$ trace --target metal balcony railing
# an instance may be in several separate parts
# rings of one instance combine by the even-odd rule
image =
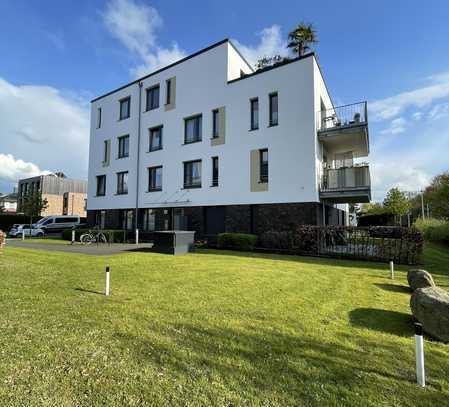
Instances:
[[[317,127],[318,131],[326,131],[336,129],[364,125],[368,124],[367,102],[361,102],[359,103],[351,104],[317,112]]]
[[[368,165],[364,164],[364,165],[334,169],[325,169],[322,180],[321,191],[344,191],[349,190],[370,188],[370,174]]]

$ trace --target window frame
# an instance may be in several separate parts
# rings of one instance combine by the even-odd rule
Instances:
[[[117,179],[117,189],[116,194],[119,195],[127,195],[128,193],[128,179],[129,171],[122,171],[116,173]],[[126,176],[126,183],[125,180],[125,174]],[[125,189],[125,185],[126,187],[126,192]]]
[[[107,163],[109,160],[109,140],[104,140],[103,145],[103,150],[104,148],[103,155],[103,163]]]
[[[117,140],[118,140],[118,144],[117,159],[128,158],[129,156],[129,149],[130,137],[128,133],[127,135],[123,135],[118,137]],[[125,149],[125,142],[127,139],[127,149]]]
[[[160,107],[160,85],[159,83],[146,88],[146,111],[154,110]],[[151,96],[156,89],[157,89],[157,100],[155,105],[150,104],[155,101],[154,100],[152,96]]]
[[[96,178],[96,196],[98,197],[105,196],[106,194],[106,175],[104,174],[100,175],[97,175]],[[100,183],[99,180],[102,179],[103,181],[103,191],[100,191],[99,185],[100,187]],[[103,193],[100,193],[101,192]]]
[[[172,92],[172,79],[170,78],[166,80],[166,92],[165,105],[169,105],[171,104]]]
[[[184,161],[183,163],[184,171],[183,184],[183,188],[186,189],[201,188],[202,186],[202,160],[200,159],[195,159],[197,160]],[[196,164],[199,163],[199,184],[195,184],[191,182],[187,184],[187,179],[190,177],[192,182],[193,178],[193,170],[192,173],[188,178],[186,170],[187,166],[188,166],[192,165],[192,169],[193,169],[193,164]]]
[[[102,120],[102,109],[103,108],[99,107],[97,109],[97,127],[95,128],[99,129],[101,128]]]
[[[161,165],[157,166],[148,167],[148,192],[157,192],[162,191],[163,185],[162,187],[163,179],[163,167],[164,166]],[[154,177],[154,181],[156,181],[157,177],[157,170],[161,169],[159,170],[161,170],[160,179],[161,177],[161,183],[160,187],[155,186],[151,185],[153,184],[153,179],[152,175],[154,171],[155,176]]]
[[[260,129],[259,128],[259,97],[255,97],[250,99],[250,129],[251,131]],[[255,120],[254,121],[255,112],[257,112],[257,119]],[[256,105],[258,109],[254,109],[254,105]]]
[[[190,144],[203,141],[202,140],[202,113],[194,115],[184,118],[184,144]],[[198,137],[193,140],[189,141],[187,139],[187,123],[191,120],[199,120],[198,133]]]
[[[161,150],[163,149],[163,125],[159,125],[157,126],[156,126],[149,128],[149,139],[148,152],[151,152]],[[160,146],[157,148],[153,148],[152,145],[153,135],[155,131],[156,131],[159,130],[160,134]]]
[[[277,126],[279,123],[279,104],[278,93],[277,91],[269,94],[269,127]],[[273,100],[275,97],[276,99],[276,120],[273,120],[274,109]]]
[[[212,139],[216,139],[219,138],[220,132],[219,132],[220,112],[218,108],[212,110]]]
[[[219,157],[217,156],[215,156],[211,158],[212,162],[212,178],[211,187],[218,187],[219,185]]]
[[[130,119],[131,105],[131,96],[127,96],[119,100],[119,121],[128,119],[129,117]],[[123,105],[126,101],[128,103],[127,116],[122,116],[122,103]]]
[[[268,183],[269,177],[269,161],[268,148],[263,148],[265,149],[259,149],[259,183]],[[265,152],[266,154],[266,164],[264,164],[263,156]],[[264,169],[266,166],[266,171],[263,171],[263,167]]]

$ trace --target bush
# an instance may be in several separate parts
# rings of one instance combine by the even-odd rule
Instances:
[[[431,241],[449,243],[449,222],[433,218],[429,218],[425,219],[418,219],[414,224],[417,229],[423,233],[425,239]]]
[[[111,243],[123,243],[128,241],[128,232],[123,230],[98,230],[106,236],[107,241]],[[75,229],[75,241],[79,241],[81,235],[89,232],[93,229]],[[72,237],[72,229],[68,229],[63,231],[62,235],[62,239],[65,240],[71,241]]]
[[[217,246],[221,248],[246,251],[250,251],[254,249],[257,241],[257,237],[256,235],[237,233],[222,233],[218,235]]]

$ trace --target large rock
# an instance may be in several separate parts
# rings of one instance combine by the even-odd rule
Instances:
[[[449,342],[449,293],[441,288],[435,287],[429,287],[425,288],[419,288],[414,291],[411,297],[410,304],[411,309],[414,316],[423,326],[424,331],[439,340]]]
[[[407,275],[407,279],[410,287],[412,291],[414,291],[419,288],[435,287],[435,284],[431,275],[431,274],[424,270],[418,269],[410,269]]]

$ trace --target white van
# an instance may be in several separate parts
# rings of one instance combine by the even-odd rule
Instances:
[[[45,233],[57,232],[61,232],[67,229],[72,229],[80,225],[80,217],[76,215],[63,215],[59,216],[48,216],[41,219],[32,226],[36,229],[41,229]]]

